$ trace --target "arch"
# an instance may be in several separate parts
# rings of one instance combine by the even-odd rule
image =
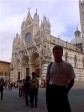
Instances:
[[[21,74],[23,78],[23,79],[29,75],[30,74],[29,70],[30,72],[29,67],[29,56],[28,55],[24,55],[21,59]],[[24,74],[24,75],[23,76],[23,74]]]
[[[34,52],[31,57],[31,61],[32,63],[37,65],[38,63],[39,65],[39,54],[36,52]]]
[[[15,67],[18,68],[20,63],[20,59],[17,58],[15,62]]]
[[[29,61],[29,57],[26,55],[22,57],[22,66],[26,67],[27,66]]]
[[[37,52],[34,52],[31,57],[32,69],[35,73],[36,71],[37,76],[40,77],[41,73],[40,58],[39,55]]]

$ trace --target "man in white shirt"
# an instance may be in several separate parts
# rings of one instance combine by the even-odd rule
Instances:
[[[58,45],[57,45],[53,47],[53,50],[54,62],[49,64],[47,69],[46,80],[46,100],[48,112],[71,112],[71,111],[68,99],[68,93],[69,91],[72,87],[74,83],[75,74],[73,68],[71,64],[62,60],[63,52],[63,47]]]

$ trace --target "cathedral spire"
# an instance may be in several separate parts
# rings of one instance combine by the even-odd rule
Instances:
[[[81,29],[82,36],[84,39],[84,0],[79,0],[79,7],[80,17]]]
[[[36,9],[36,16],[37,14],[37,7]]]
[[[35,36],[39,30],[39,15],[37,13],[37,9],[36,7],[36,11],[33,18],[33,32]]]
[[[31,7],[29,7],[28,10],[28,14],[29,16],[30,12]]]
[[[36,13],[35,11],[34,17],[35,17],[39,16],[37,14],[37,7],[36,9]]]
[[[39,23],[39,15],[37,13],[37,7],[36,9],[36,13],[35,11],[34,18],[33,17],[34,21],[38,21]]]
[[[30,8],[32,7],[28,8],[28,12],[25,23],[25,26],[31,25],[32,23],[32,18],[30,12]]]
[[[31,16],[30,11],[31,7],[29,7],[28,10],[27,17]]]

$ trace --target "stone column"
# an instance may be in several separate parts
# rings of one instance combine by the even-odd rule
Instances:
[[[32,65],[30,57],[29,58],[28,64],[29,66],[29,74],[31,77],[32,69]]]

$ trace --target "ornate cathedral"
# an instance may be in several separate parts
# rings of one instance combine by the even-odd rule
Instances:
[[[64,60],[71,63],[74,69],[76,76],[76,80],[79,81],[84,81],[84,0],[79,0],[80,21],[81,25],[81,33],[77,28],[75,32],[74,33],[74,37],[71,41],[70,43],[61,39],[61,38],[54,37],[51,33],[51,27],[50,23],[46,17],[44,16],[40,24],[39,20],[39,16],[37,12],[37,9],[36,11],[33,18],[31,17],[30,10],[28,12],[26,19],[22,22],[21,29],[21,34],[19,34],[17,33],[15,37],[13,42],[12,55],[11,70],[11,74],[12,78],[11,80],[15,81],[26,78],[26,76],[31,75],[32,72],[35,71],[40,80],[45,80],[47,66],[53,59],[52,49],[54,45],[59,45],[63,46],[64,50],[63,55],[63,60]]]

